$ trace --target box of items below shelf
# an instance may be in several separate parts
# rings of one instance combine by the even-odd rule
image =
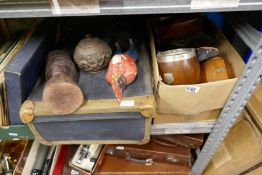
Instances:
[[[134,24],[141,24],[138,20],[122,18],[117,19],[112,17],[102,17],[98,18],[65,18],[58,25],[56,38],[46,35],[42,27],[37,31],[37,35],[33,35],[21,51],[20,55],[13,60],[6,71],[8,101],[10,113],[14,112],[13,121],[18,121],[16,107],[20,108],[20,117],[23,123],[27,124],[34,135],[43,144],[68,144],[91,143],[108,144],[125,143],[129,144],[136,143],[145,143],[149,141],[152,116],[154,116],[154,99],[150,64],[150,60],[145,42],[143,21],[139,30],[133,29]],[[56,39],[54,47],[50,44]],[[19,92],[13,92],[16,87]],[[103,30],[106,25],[107,31]]]
[[[244,109],[240,117],[232,127],[222,143],[213,157],[209,163],[203,175],[232,174],[244,174],[251,168],[262,162],[262,156],[261,158],[262,150],[262,135],[259,128],[253,123],[252,116]]]
[[[0,142],[0,175],[22,175],[37,174],[50,175],[73,174],[88,175],[93,174],[96,167],[102,160],[107,149],[105,145],[94,144],[88,145],[62,145],[52,146],[44,145],[40,144],[37,140],[32,141],[24,140],[5,140]]]
[[[93,144],[71,145],[57,145],[55,149],[51,149],[56,146],[51,146],[53,147],[38,144],[39,148],[33,146],[30,152],[36,152],[35,155],[40,155],[35,161],[28,156],[26,166],[24,166],[23,172],[28,174],[34,169],[42,170],[42,172],[49,172],[49,174],[75,174],[87,175],[92,174],[155,174],[153,173],[162,174],[191,174],[190,169],[191,162],[193,159],[192,152],[203,144],[203,135],[199,134],[195,135],[185,135],[153,136],[150,141],[150,142],[144,145],[128,145],[124,144],[118,145],[105,145]],[[51,153],[41,153],[44,147],[46,151],[48,147]],[[28,162],[36,162],[33,164]],[[42,162],[42,164],[36,163],[38,162]]]
[[[150,142],[144,145],[109,145],[102,161],[95,169],[95,174],[103,175],[104,174],[159,174],[180,174],[186,175],[191,174],[190,166],[194,158],[192,153],[198,148],[202,146],[203,142],[203,134],[191,134],[189,135],[167,135],[151,136]],[[114,166],[119,164],[123,166]]]
[[[161,17],[150,21],[150,43],[152,59],[154,80],[155,93],[157,104],[157,112],[162,114],[173,115],[196,115],[200,113],[221,109],[225,104],[238,79],[242,72],[244,65],[242,59],[225,37],[219,29],[202,14],[174,15],[176,16]]]
[[[21,169],[25,163],[27,161],[25,157],[26,153],[27,152],[31,149],[32,143],[32,141],[26,140],[1,140],[0,143],[0,174],[3,175],[17,175],[21,174]]]
[[[13,146],[19,142],[17,141],[10,141],[6,144],[1,145],[0,153],[4,155],[8,156],[8,163],[9,167],[8,172],[16,175],[20,174],[24,175],[41,173],[45,175],[68,174],[88,175],[93,174],[134,174],[180,174],[187,175],[191,174],[190,168],[192,160],[194,159],[193,152],[203,144],[203,134],[192,134],[190,135],[172,135],[152,136],[150,142],[144,145],[124,144],[114,145],[92,144],[70,145],[52,145],[52,146],[40,144],[37,140],[31,141],[20,149],[17,149],[18,146]],[[7,172],[6,163],[3,166],[3,172]],[[11,143],[14,149],[7,149]]]

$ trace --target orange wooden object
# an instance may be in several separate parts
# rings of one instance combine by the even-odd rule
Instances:
[[[215,57],[213,58],[208,60],[202,63],[201,64],[201,80],[203,83],[208,82],[218,81],[223,80],[234,78],[234,74],[232,66],[227,60],[221,57]]]
[[[175,49],[162,52],[158,52],[158,65],[160,74],[162,78],[163,82],[169,85],[175,85],[192,84],[196,84],[200,83],[200,67],[195,49],[189,48],[185,48],[187,49]]]
[[[106,81],[110,83],[112,86],[114,92],[118,101],[122,101],[123,95],[123,91],[126,87],[129,84],[134,81],[137,75],[137,68],[136,64],[134,60],[130,55],[124,54],[116,54],[118,55],[114,55],[109,64],[108,71],[106,75]]]

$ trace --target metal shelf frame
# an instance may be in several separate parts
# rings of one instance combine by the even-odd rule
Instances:
[[[0,18],[12,18],[35,17],[42,17],[65,16],[82,16],[105,15],[117,15],[140,14],[159,14],[163,13],[167,14],[178,13],[204,12],[209,12],[242,11],[253,11],[262,9],[262,4],[261,0],[239,0],[239,6],[235,7],[226,6],[222,8],[210,8],[208,9],[204,7],[199,9],[191,9],[191,0],[99,0],[99,13],[82,12],[79,14],[53,14],[50,4],[49,0],[0,0]]]
[[[229,131],[235,121],[245,106],[252,93],[256,89],[257,84],[261,82],[262,69],[262,34],[255,29],[236,14],[226,14],[225,16],[229,23],[236,32],[249,48],[251,48],[253,52],[244,70],[218,119],[215,123],[208,138],[192,168],[192,175],[201,175],[211,159]],[[249,11],[262,10],[262,4],[261,0],[239,0],[239,5],[236,7],[215,8],[209,9],[204,8],[200,9],[191,9],[191,0],[99,0],[99,13],[87,13],[83,12],[79,14],[53,14],[49,1],[50,0],[15,0],[11,1],[5,0],[0,0],[0,18],[12,18],[35,17],[73,16],[86,16],[109,15],[147,14],[162,14],[181,13],[204,12]],[[0,128],[0,132],[3,137],[1,139],[13,137],[11,138],[34,138],[26,126],[22,125],[20,126],[11,126],[8,128]],[[155,134],[159,133],[156,129]]]
[[[251,96],[257,85],[257,84],[261,82],[262,69],[262,34],[255,29],[236,14],[225,14],[226,19],[232,27],[244,42],[248,46],[252,49],[252,54],[247,64],[232,93],[226,103],[208,138],[192,168],[192,175],[201,175],[211,159],[229,131],[235,121],[245,106],[247,102]]]

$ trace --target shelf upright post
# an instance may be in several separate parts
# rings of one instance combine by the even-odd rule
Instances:
[[[230,14],[225,16],[230,22],[233,28],[245,43],[250,46],[253,52],[242,74],[232,92],[224,107],[209,136],[199,155],[192,168],[192,175],[201,175],[219,146],[222,142],[235,121],[238,117],[255,89],[257,85],[261,81],[262,67],[262,39],[261,34],[252,29],[250,33],[248,33],[248,37],[246,37],[247,32],[247,28],[251,29],[251,26],[244,22],[240,20],[240,18]]]

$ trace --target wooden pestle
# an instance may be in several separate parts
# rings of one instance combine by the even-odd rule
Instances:
[[[58,114],[68,114],[73,112],[79,108],[83,102],[84,99],[83,94],[80,88],[76,82],[76,69],[75,65],[72,61],[68,53],[62,50],[56,50],[49,53],[47,62],[45,70],[45,77],[47,81],[44,88],[43,96],[43,100],[45,104],[53,113]]]

